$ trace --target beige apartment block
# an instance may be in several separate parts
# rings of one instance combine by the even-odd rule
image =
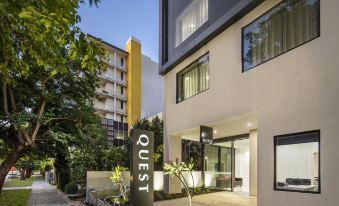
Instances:
[[[306,4],[320,5],[319,11],[297,6],[295,15],[300,15],[301,20],[294,29],[303,28],[302,24],[317,17],[314,21],[319,27],[319,35],[304,38],[304,42],[259,63],[249,69],[244,69],[243,38],[244,29],[263,15],[270,15],[273,10],[294,1],[265,0],[267,1],[239,1],[224,15],[220,19],[229,17],[233,22],[217,28],[218,18],[213,22],[212,10],[213,3],[208,5],[209,19],[192,36],[182,41],[182,47],[170,37],[177,34],[172,29],[178,28],[178,21],[171,10],[171,2],[162,1],[161,19],[168,14],[168,24],[161,23],[162,33],[168,32],[168,46],[161,41],[161,47],[169,50],[161,55],[160,73],[164,76],[164,127],[165,161],[182,161],[182,140],[200,141],[200,125],[213,128],[213,146],[223,146],[220,148],[230,148],[234,159],[230,171],[233,187],[231,191],[257,197],[257,206],[334,206],[339,204],[339,166],[336,161],[339,157],[339,106],[339,43],[338,39],[339,35],[339,0],[302,1]],[[217,187],[226,183],[227,170],[218,169],[219,173],[210,174],[210,165],[224,168],[226,166],[211,160],[206,144],[203,158],[205,175],[205,184]],[[205,66],[199,66],[200,69],[207,67],[207,73],[200,72],[206,80],[198,80],[202,89],[198,92],[184,91],[182,95],[178,93],[178,83],[196,90],[193,83],[185,83],[192,80],[188,69],[196,60],[208,62]],[[164,188],[170,193],[178,192],[181,187],[179,182],[167,177]],[[278,26],[272,28],[275,35],[290,35]],[[279,22],[284,24],[292,19],[291,14],[285,14]],[[310,31],[318,26],[310,26],[298,33],[307,36]],[[239,164],[247,172],[239,173],[236,161],[239,156]],[[261,58],[259,54],[251,53],[252,59]],[[284,151],[285,146],[296,146],[296,151],[290,147]],[[291,42],[282,36],[282,42]],[[312,135],[321,139],[315,142]],[[183,8],[191,8],[182,2]],[[235,186],[239,180],[242,187]],[[291,26],[284,29],[292,32]],[[263,47],[260,51],[270,52]],[[201,81],[208,81],[202,87]],[[183,10],[183,15],[191,11]],[[183,74],[182,82],[177,82]],[[213,32],[221,27],[222,31]],[[219,150],[222,159],[223,150]],[[205,34],[211,31],[214,35]],[[298,182],[304,177],[303,183]],[[272,20],[277,25],[278,20]],[[234,20],[230,17],[237,15]]]

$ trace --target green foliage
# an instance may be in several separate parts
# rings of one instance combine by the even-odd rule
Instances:
[[[119,165],[115,167],[112,173],[112,176],[110,178],[112,182],[112,183],[123,182],[122,172],[127,170],[127,168],[122,166],[119,166]]]
[[[93,156],[90,154],[81,150],[82,149],[76,149],[72,151],[71,150],[70,165],[70,170],[71,181],[74,181],[82,185],[85,185],[86,181],[86,175],[87,171],[90,171],[95,170],[96,166],[96,162]]]
[[[78,185],[76,183],[72,182],[68,183],[65,187],[65,193],[68,194],[76,194],[78,191]]]
[[[130,165],[130,157],[128,154],[128,149],[125,147],[115,147],[108,150],[104,151],[104,155],[102,158],[102,165],[104,170],[112,170],[112,169],[117,167],[118,166],[127,167],[127,169]]]

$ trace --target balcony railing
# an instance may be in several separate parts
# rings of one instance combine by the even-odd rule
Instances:
[[[118,83],[119,84],[125,85],[126,87],[127,83],[127,80],[122,80],[119,78],[114,78],[114,82]]]
[[[117,63],[107,62],[107,63],[110,67],[114,67],[120,70],[127,72],[127,68],[126,65],[121,66],[121,64]]]
[[[115,63],[114,66],[119,69],[123,71],[127,71],[126,65],[121,66],[121,64]]]
[[[95,107],[94,105],[95,109],[104,111],[114,113],[115,112],[113,108],[113,107],[108,106],[104,105],[95,105]]]
[[[114,80],[114,79],[113,75],[102,72],[99,76],[100,78],[113,82]]]
[[[99,89],[95,91],[97,94],[108,97],[112,97],[124,100],[126,101],[127,99],[127,95],[125,94],[121,94],[120,92],[116,92],[104,90],[99,90]]]
[[[114,108],[114,110],[117,114],[118,113],[126,115],[127,113],[128,112],[124,109],[118,108]]]
[[[116,93],[115,96],[116,98],[124,100],[127,100],[127,95],[126,94]]]

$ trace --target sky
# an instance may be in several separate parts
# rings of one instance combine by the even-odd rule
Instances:
[[[97,9],[94,4],[91,8],[86,2],[86,5],[82,5],[79,10],[79,14],[81,17],[81,22],[79,25],[83,32],[88,33],[101,39],[107,42],[123,49],[125,48],[125,44],[129,37],[133,36],[140,40],[142,45],[142,53],[150,57],[153,61],[158,62],[159,28],[159,0],[101,0]]]

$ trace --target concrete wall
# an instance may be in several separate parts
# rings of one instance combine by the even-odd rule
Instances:
[[[141,81],[142,91],[141,89],[142,94],[141,105],[141,118],[150,117],[163,111],[163,77],[158,74],[159,65],[150,58],[142,54],[142,63],[141,67],[142,67]]]
[[[314,40],[269,61],[245,73],[241,73],[241,29],[260,15],[274,6],[280,0],[267,0],[255,9],[177,66],[165,76],[165,101],[164,105],[165,139],[165,161],[180,158],[181,154],[177,149],[178,145],[172,138],[176,138],[176,132],[195,127],[207,123],[250,112],[256,112],[258,117],[258,140],[258,206],[301,206],[336,205],[339,200],[338,192],[339,178],[337,173],[339,166],[335,161],[339,158],[338,146],[339,120],[339,60],[338,56],[339,46],[338,40],[339,32],[338,16],[339,0],[321,0],[321,36]],[[307,194],[278,191],[273,191],[274,161],[273,136],[283,134],[306,131],[315,129],[321,129],[321,194]],[[176,73],[207,52],[209,51],[210,89],[180,103],[176,105]],[[173,184],[168,187],[175,187]]]

